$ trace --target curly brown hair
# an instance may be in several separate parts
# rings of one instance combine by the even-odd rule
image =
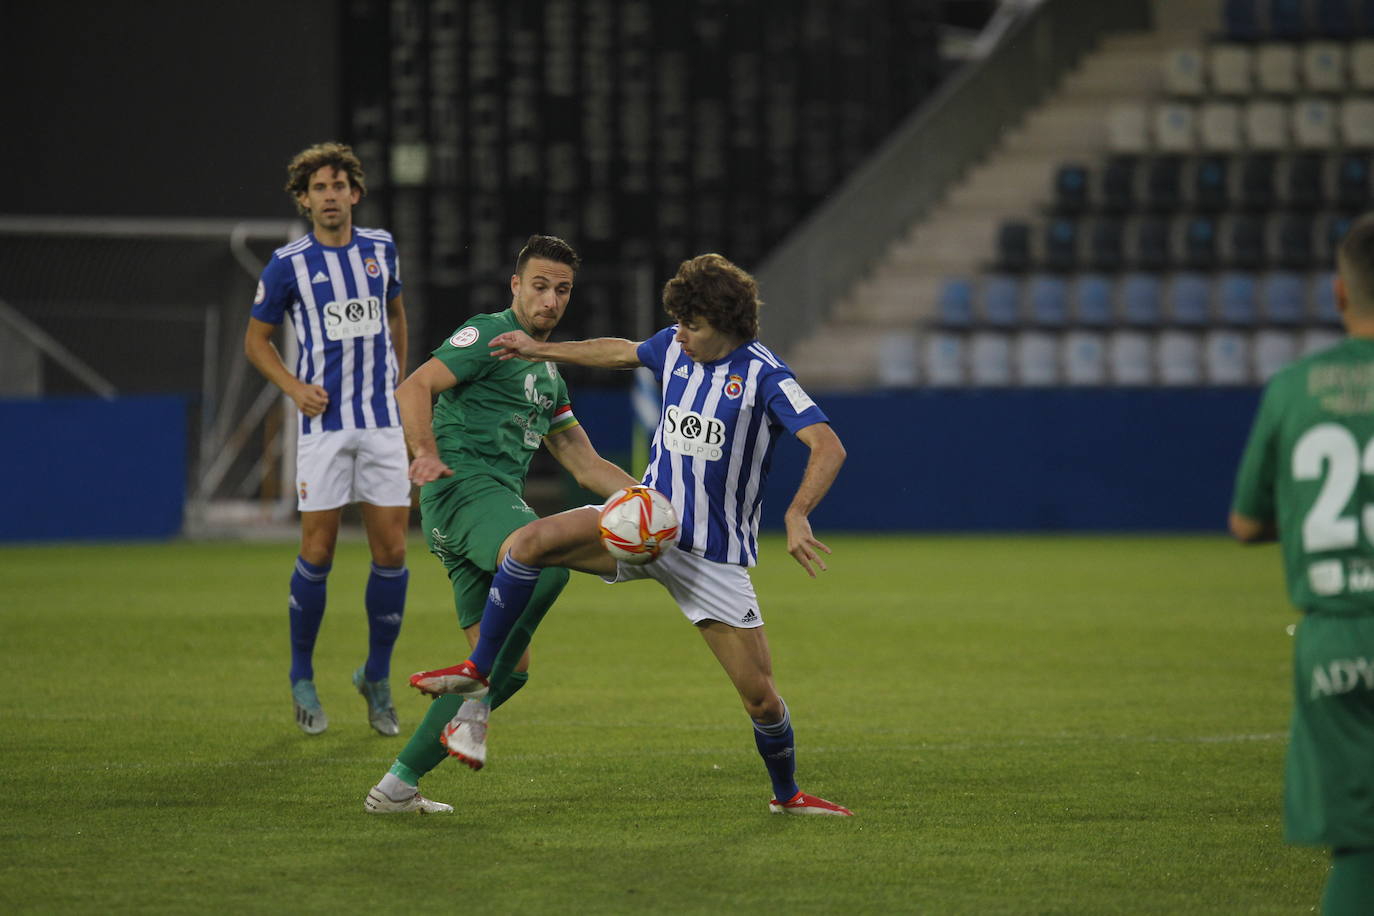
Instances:
[[[364,198],[367,193],[364,171],[360,160],[349,145],[336,142],[324,142],[312,146],[296,154],[287,166],[288,180],[284,189],[296,204],[298,210],[302,215],[309,216],[309,209],[301,204],[299,196],[307,191],[311,176],[322,167],[329,166],[348,175],[351,186],[358,189]]]
[[[666,283],[663,292],[663,305],[668,315],[679,322],[702,318],[718,331],[746,341],[758,337],[760,300],[756,281],[750,274],[719,254],[707,253],[682,262],[675,277]]]

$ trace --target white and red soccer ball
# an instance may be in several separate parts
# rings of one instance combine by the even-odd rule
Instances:
[[[635,565],[642,565],[653,561],[677,540],[679,523],[676,513],[668,499],[657,491],[640,484],[618,491],[609,498],[601,510],[600,521],[600,537],[608,552],[617,559]]]

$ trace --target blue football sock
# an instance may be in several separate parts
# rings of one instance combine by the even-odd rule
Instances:
[[[365,604],[369,628],[369,653],[366,661],[364,676],[368,681],[379,681],[389,677],[391,655],[402,625],[408,580],[408,570],[404,567],[384,567],[373,563],[365,591]]]
[[[773,786],[774,798],[780,802],[785,802],[792,798],[799,790],[794,778],[795,764],[794,734],[790,720],[790,714],[784,701],[781,721],[769,724],[753,723],[756,746],[768,771]]]
[[[331,566],[315,566],[298,556],[290,584],[289,618],[290,622],[291,654],[290,679],[292,683],[304,679],[313,680],[313,650],[325,610],[327,577]]]
[[[490,673],[496,657],[512,627],[526,608],[540,574],[540,569],[522,564],[508,554],[493,577],[481,622],[478,641],[469,658],[483,675]]]

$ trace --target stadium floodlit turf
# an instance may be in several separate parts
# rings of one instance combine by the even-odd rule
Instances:
[[[1279,787],[1289,702],[1290,624],[1275,547],[1241,548],[1220,537],[825,537],[835,550],[829,573],[811,582],[771,537],[756,575],[781,691],[793,710],[802,787],[857,811],[854,819],[769,816],[769,787],[736,695],[699,638],[652,582],[610,587],[577,575],[537,637],[531,685],[492,719],[490,763],[480,774],[447,762],[421,784],[426,795],[456,805],[455,816],[367,817],[361,802],[416,724],[427,702],[403,685],[410,671],[456,662],[464,653],[440,565],[413,541],[408,615],[392,668],[403,737],[375,736],[348,679],[364,653],[366,547],[354,540],[339,545],[315,671],[330,730],[312,739],[295,728],[287,685],[286,591],[294,545],[221,543],[0,547],[0,655],[6,675],[2,722],[6,798],[0,822],[0,908],[7,912],[546,912],[1297,913],[1317,905],[1326,853],[1281,844]]]

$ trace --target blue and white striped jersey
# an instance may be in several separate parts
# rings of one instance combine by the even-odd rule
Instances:
[[[659,382],[663,405],[651,445],[649,463],[643,482],[668,496],[680,518],[678,547],[714,561],[753,567],[757,561],[757,540],[762,491],[776,441],[783,430],[794,433],[817,422],[827,422],[827,417],[803,390],[788,367],[758,340],[750,341],[716,362],[699,363],[686,356],[674,338],[676,327],[668,327],[639,345],[637,355]]]
[[[398,257],[391,234],[383,229],[355,228],[352,243],[341,247],[324,246],[311,233],[275,251],[259,282],[251,315],[262,321],[277,325],[289,313],[299,351],[294,372],[299,379],[325,388],[329,396],[328,408],[318,417],[301,416],[301,435],[323,430],[387,427],[401,425],[393,394],[399,375],[385,305],[402,293]]]

